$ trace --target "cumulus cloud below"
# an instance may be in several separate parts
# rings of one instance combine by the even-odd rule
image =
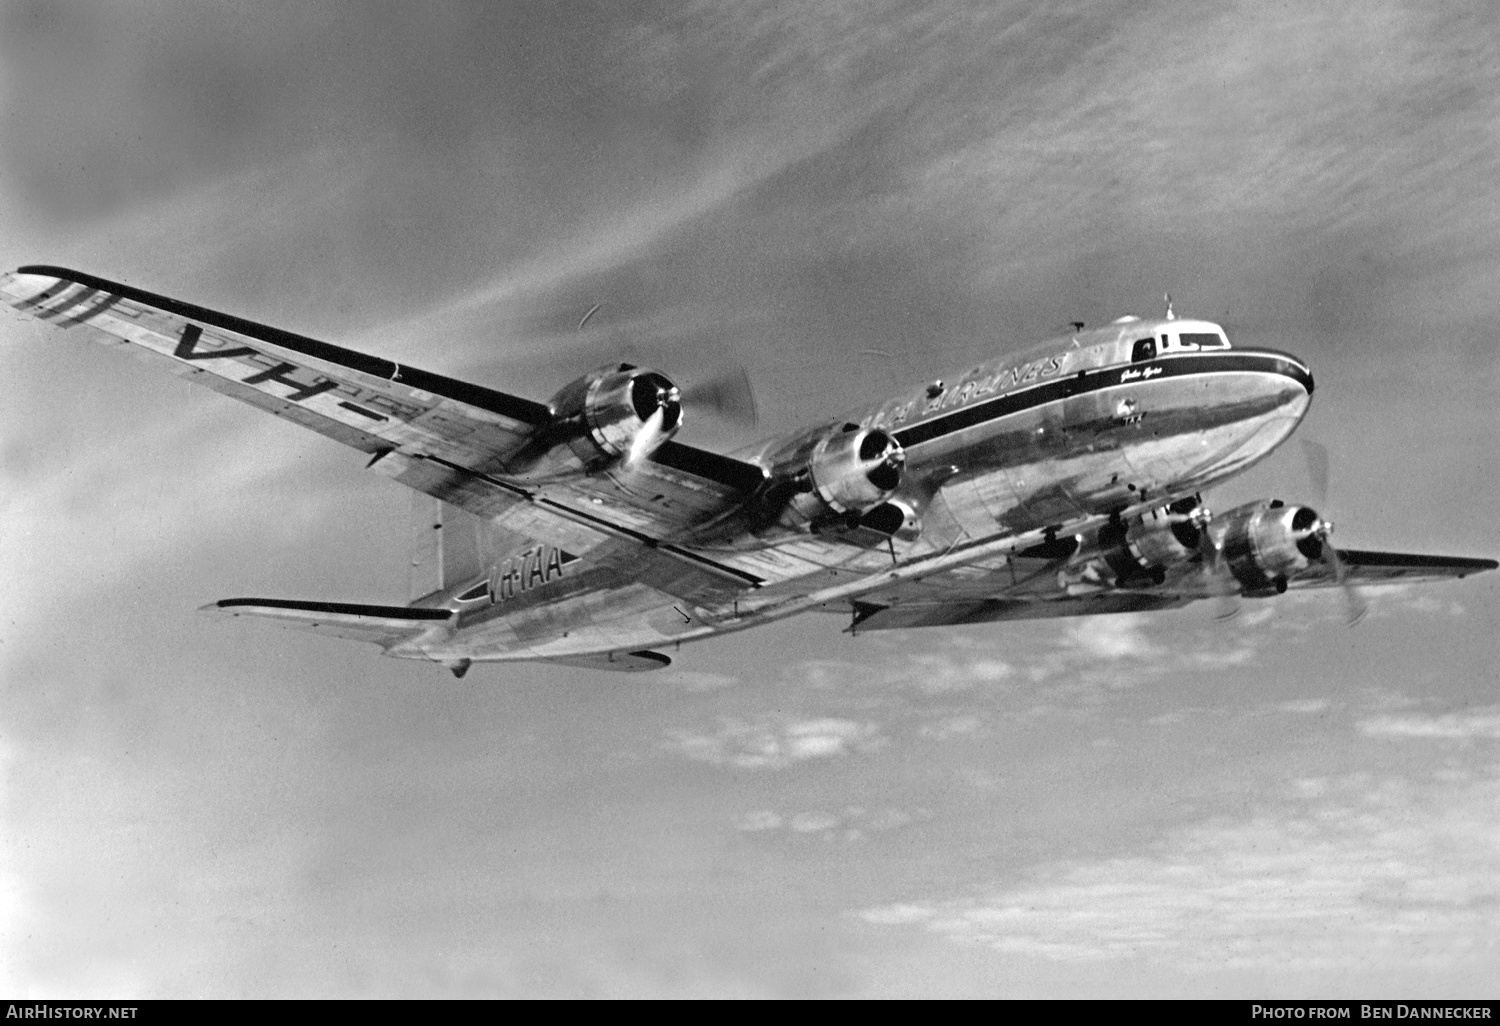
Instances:
[[[894,830],[933,818],[932,810],[919,808],[910,811],[894,806],[875,808],[851,805],[835,810],[810,810],[784,815],[769,809],[759,809],[741,815],[735,822],[735,828],[745,833],[768,834],[783,831],[793,835],[815,835],[828,839],[837,837],[849,841],[860,841],[870,834]]]
[[[1353,946],[1372,964],[1450,968],[1455,964],[1491,963],[1500,952],[1491,924],[1500,898],[1500,833],[1491,811],[1500,799],[1500,773],[1488,772],[1413,786],[1398,779],[1303,781],[1296,792],[1307,801],[1296,814],[1213,820],[1182,831],[1142,853],[1050,869],[969,897],[913,900],[865,909],[861,918],[880,926],[914,925],[958,941],[1067,963],[1163,956],[1191,971],[1246,969],[1316,971],[1345,964]]]
[[[1409,738],[1469,741],[1474,740],[1500,740],[1500,707],[1491,706],[1464,712],[1440,715],[1387,715],[1368,718],[1360,722],[1359,729],[1368,736],[1382,738]]]
[[[876,750],[887,742],[875,724],[837,718],[790,720],[768,717],[752,721],[724,719],[716,731],[705,734],[674,730],[665,746],[689,758],[721,766],[743,769],[783,769],[798,763],[828,759]]]

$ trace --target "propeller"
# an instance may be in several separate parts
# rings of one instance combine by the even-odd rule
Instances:
[[[688,407],[715,417],[737,427],[754,428],[758,423],[757,406],[748,374],[739,363],[730,363],[726,368],[707,380],[682,389],[679,395],[672,397]],[[654,363],[637,355],[637,346],[615,329],[607,331],[610,351],[630,364]],[[603,303],[595,303],[583,316],[577,327],[580,334],[602,308]]]
[[[1208,508],[1200,506],[1193,511],[1190,518],[1199,531],[1199,550],[1211,592],[1216,596],[1213,619],[1220,622],[1232,619],[1238,615],[1240,608],[1238,600],[1239,586],[1224,564],[1222,543],[1207,529],[1214,515]]]
[[[1216,608],[1212,618],[1219,621],[1231,619],[1239,613],[1238,585],[1224,564],[1222,545],[1208,529],[1213,517],[1211,510],[1201,505],[1199,497],[1195,496],[1173,505],[1173,512],[1188,513],[1185,524],[1191,528],[1191,534],[1180,534],[1179,538],[1185,546],[1197,548],[1206,590],[1216,597]]]
[[[754,428],[758,422],[757,406],[748,374],[742,366],[735,364],[708,380],[687,387],[682,391],[681,400],[684,405],[709,414],[739,427]]]
[[[1309,532],[1317,552],[1309,555],[1326,563],[1332,571],[1336,582],[1343,592],[1346,609],[1346,624],[1351,627],[1361,621],[1368,612],[1367,604],[1347,574],[1347,569],[1330,538],[1333,531],[1333,523],[1319,517]],[[1326,447],[1308,439],[1300,439],[1308,475],[1320,505],[1326,503],[1330,473],[1330,457]]]
[[[1346,626],[1353,627],[1365,617],[1368,611],[1368,605],[1348,575],[1346,566],[1330,538],[1334,528],[1332,523],[1320,518],[1310,535],[1315,539],[1318,551],[1317,557],[1327,564],[1333,572],[1335,581],[1343,593],[1346,612]]]

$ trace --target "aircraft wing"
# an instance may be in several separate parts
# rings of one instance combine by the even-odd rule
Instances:
[[[1496,569],[1500,564],[1490,559],[1381,552],[1349,549],[1338,549],[1339,557],[1344,566],[1345,580],[1358,584],[1427,582],[1462,578],[1474,573]],[[1332,567],[1325,563],[1316,563],[1290,581],[1289,588],[1316,588],[1341,586]]]
[[[845,630],[854,632],[1158,610],[1180,607],[1212,595],[1181,591],[1121,588],[1071,596],[1055,579],[1067,559],[1026,558],[1024,552],[1015,556],[963,566],[918,580],[906,580],[861,594],[850,603],[853,624]],[[1330,564],[1318,562],[1289,581],[1290,589],[1331,588],[1352,584],[1421,583],[1459,578],[1500,567],[1496,560],[1340,549],[1345,579],[1341,582]]]
[[[596,528],[654,541],[726,508],[762,480],[760,467],[669,440],[626,478],[605,474],[529,489],[502,480],[505,456],[515,453],[552,415],[546,405],[61,267],[32,265],[0,278],[0,300],[21,313],[126,350],[182,376],[373,455],[374,470],[485,518],[511,517],[517,529],[577,550],[598,537]]]

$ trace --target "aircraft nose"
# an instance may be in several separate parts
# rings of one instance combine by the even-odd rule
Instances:
[[[1289,401],[1305,403],[1310,399],[1315,387],[1312,373],[1307,363],[1299,358],[1286,353],[1270,350],[1262,350],[1253,357],[1260,362],[1261,369],[1269,372],[1280,381],[1279,390]],[[1299,387],[1291,387],[1292,383]]]
[[[1282,372],[1297,381],[1302,386],[1309,397],[1314,393],[1315,385],[1312,373],[1308,364],[1299,358],[1289,356],[1284,359]]]

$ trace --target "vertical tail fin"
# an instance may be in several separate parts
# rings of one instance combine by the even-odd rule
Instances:
[[[409,541],[411,553],[408,600],[414,603],[428,595],[472,579],[484,573],[499,555],[506,539],[498,537],[494,526],[474,515],[422,493],[414,492],[409,528]]]
[[[425,596],[442,589],[444,580],[442,565],[442,503],[438,499],[414,491],[408,525],[409,545],[410,551],[408,601],[414,603]]]

